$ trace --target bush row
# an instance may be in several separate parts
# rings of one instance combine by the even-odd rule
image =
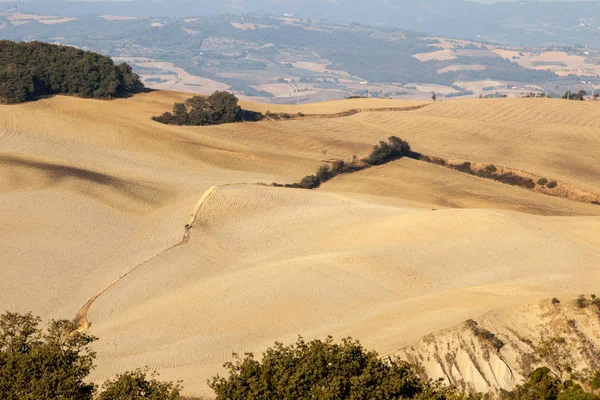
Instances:
[[[314,189],[338,175],[343,174],[356,172],[373,166],[380,165],[399,159],[405,156],[413,156],[410,146],[407,142],[395,136],[390,136],[387,142],[380,141],[379,145],[374,146],[372,151],[367,158],[359,161],[355,157],[349,164],[342,160],[336,160],[329,166],[321,166],[315,175],[306,176],[298,183],[284,185],[275,183],[272,185],[278,187],[283,187],[307,189]]]

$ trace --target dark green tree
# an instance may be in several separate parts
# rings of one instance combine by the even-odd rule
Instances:
[[[383,362],[375,352],[365,350],[358,341],[347,339],[336,345],[330,336],[326,341],[317,340],[306,343],[301,337],[294,345],[287,346],[277,343],[265,352],[261,361],[257,361],[252,354],[248,354],[242,359],[236,356],[236,361],[224,364],[229,373],[227,377],[217,376],[208,383],[219,399],[386,399],[415,398],[426,391],[436,392],[435,388],[421,379],[415,367],[402,361]]]
[[[515,400],[556,400],[561,391],[562,385],[561,381],[551,373],[550,368],[545,367],[534,370],[526,382],[515,389],[511,398]]]
[[[0,102],[11,103],[17,103],[37,98],[44,95],[61,94],[76,95],[89,98],[111,98],[117,95],[122,95],[135,92],[144,87],[137,75],[133,73],[131,67],[126,64],[115,65],[111,59],[102,55],[66,46],[60,46],[37,42],[25,43],[17,43],[9,41],[0,41]]]
[[[94,385],[84,381],[94,366],[95,353],[88,347],[95,339],[94,337],[77,331],[77,327],[69,321],[52,321],[44,334],[39,328],[40,319],[29,314],[25,315],[6,313],[0,317],[0,398],[4,400],[70,399],[75,400],[90,400],[94,391]]]
[[[181,388],[179,384],[175,384],[171,382],[162,382],[157,380],[152,376],[148,378],[148,371],[144,369],[137,369],[137,370],[121,374],[114,379],[106,381],[102,387],[102,392],[97,400],[178,400]]]
[[[175,103],[174,108],[173,106],[174,123],[178,125],[189,125],[189,114],[186,107],[184,103]]]
[[[365,161],[370,165],[379,165],[410,155],[411,151],[410,145],[405,141],[395,136],[391,136],[388,140],[388,142],[381,141],[379,145],[374,146],[373,150]]]
[[[216,91],[207,99],[213,114],[212,120],[217,124],[237,122],[242,121],[242,109],[238,104],[238,100],[236,96],[226,91]]]

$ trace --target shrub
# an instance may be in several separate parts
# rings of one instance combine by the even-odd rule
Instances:
[[[530,400],[534,399],[553,400],[557,399],[561,388],[561,381],[552,375],[551,371],[546,366],[533,371],[526,382],[522,385],[517,386],[513,393],[513,400]]]
[[[560,305],[560,300],[556,299],[558,298],[553,298],[552,300],[552,304],[558,305],[559,303]]]
[[[582,295],[577,299],[575,301],[576,306],[579,308],[583,308],[587,307],[588,303],[585,297],[585,296]]]
[[[493,174],[497,172],[497,169],[495,165],[491,164],[490,164],[485,167],[484,166],[483,172],[486,174]]]
[[[535,188],[535,182],[530,178],[523,177],[509,172],[501,175],[498,175],[492,178],[506,184],[523,187],[529,189]]]
[[[553,189],[557,187],[558,185],[559,184],[555,181],[552,181],[548,183],[546,187],[550,189]]]
[[[331,179],[340,174],[356,172],[369,166],[365,164],[360,164],[356,162],[355,157],[350,165],[342,160],[336,160],[329,166],[324,165],[320,167],[316,174],[304,177],[300,182],[288,185],[282,185],[274,184],[274,186],[282,186],[294,188],[311,189],[317,188],[323,183]]]
[[[309,176],[303,177],[299,184],[299,187],[305,189],[314,189],[319,187],[321,183],[316,176],[313,175]]]
[[[381,165],[395,160],[411,154],[411,149],[409,143],[395,136],[388,137],[388,142],[380,141],[379,145],[374,146],[373,150],[369,156],[364,161],[370,165]]]
[[[113,380],[109,380],[104,383],[102,387],[102,392],[97,400],[179,400],[180,385],[169,382],[161,382],[155,379],[153,375],[149,381],[147,377],[148,369],[138,369],[131,372],[126,372],[118,376]]]
[[[348,338],[336,345],[330,336],[325,341],[315,340],[307,343],[301,338],[293,345],[288,346],[278,343],[264,352],[261,361],[257,361],[252,354],[246,354],[244,359],[235,356],[235,361],[224,364],[229,373],[226,377],[216,376],[209,382],[209,386],[214,390],[218,399],[382,399],[417,398],[420,394],[434,392],[427,398],[435,398],[436,387],[421,379],[416,368],[408,363],[397,360],[384,363],[375,352],[365,350],[359,342]]]
[[[545,178],[540,178],[537,182],[537,184],[541,186],[545,186],[548,182],[549,181]]]
[[[600,389],[600,371],[596,371],[592,378],[591,385],[594,390],[596,390]]]
[[[465,322],[465,325],[472,331],[474,335],[482,340],[488,344],[497,351],[500,351],[505,345],[503,341],[498,338],[492,333],[488,330],[484,328],[479,327],[476,321],[470,319]]]
[[[464,162],[464,163],[454,166],[454,169],[461,172],[466,173],[473,175],[475,174],[471,167],[472,164],[469,162]]]
[[[429,156],[427,155],[422,155],[419,159],[419,160],[436,165],[445,166],[447,166],[447,161],[442,158]]]

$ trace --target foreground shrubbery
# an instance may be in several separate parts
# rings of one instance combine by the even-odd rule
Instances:
[[[39,327],[40,319],[29,314],[23,315],[12,313],[6,313],[0,317],[0,400],[32,400],[45,399],[92,400],[97,393],[95,385],[87,381],[88,375],[94,367],[95,354],[90,348],[90,344],[97,339],[92,336],[78,331],[76,325],[69,321],[53,321],[44,333]],[[179,398],[180,387],[176,384],[160,382],[154,379],[148,380],[145,371],[139,370],[120,375],[116,379],[107,381],[103,386],[98,400],[175,400]]]
[[[143,88],[143,84],[128,64],[115,65],[110,58],[96,53],[88,52],[68,46],[61,46],[38,42],[26,43],[17,43],[9,41],[0,41],[0,102],[11,103],[18,103],[34,99],[44,95],[61,94],[76,95],[87,98],[106,98],[133,93]]]
[[[261,361],[257,361],[252,354],[247,354],[244,359],[237,358],[235,362],[225,364],[229,375],[225,377],[216,376],[209,384],[217,395],[217,399],[396,399],[458,399],[463,397],[461,393],[437,383],[426,381],[421,378],[417,367],[404,361],[396,360],[384,361],[374,352],[365,350],[358,341],[346,339],[340,344],[335,344],[331,337],[324,341],[317,340],[306,343],[301,337],[294,345],[286,346],[278,343],[264,353]]]
[[[349,338],[336,344],[330,336],[325,341],[317,340],[306,342],[301,338],[294,344],[287,346],[277,343],[266,351],[259,362],[251,353],[225,364],[227,375],[215,377],[208,382],[219,400],[275,399],[395,399],[450,400],[479,399],[489,397],[467,395],[438,381],[434,382],[424,379],[420,367],[397,359],[381,359],[377,353],[366,349],[358,342]],[[142,369],[123,373],[103,384],[100,389],[86,380],[94,366],[95,353],[88,347],[97,338],[78,331],[76,325],[68,321],[52,321],[45,333],[39,327],[40,319],[29,315],[6,313],[0,317],[0,400],[62,399],[67,400],[193,400],[180,396],[181,386],[177,383],[159,381]],[[600,372],[591,375],[584,383],[587,391],[579,384],[572,381],[561,382],[548,368],[539,368],[533,372],[527,381],[512,392],[502,392],[502,398],[517,400],[600,400],[592,391],[600,389]],[[490,341],[498,350],[502,347],[496,337],[473,322],[467,322],[477,336]],[[584,307],[594,303],[595,295],[590,303],[586,300]]]
[[[216,91],[210,97],[194,96],[190,98],[183,103],[174,103],[173,112],[165,112],[162,116],[153,117],[153,120],[166,124],[177,125],[191,125],[196,126],[215,125],[245,121],[250,121],[254,122],[262,120],[264,117],[261,113],[245,110],[239,106],[237,97],[230,93],[223,91]]]
[[[579,384],[571,380],[563,382],[552,373],[548,367],[542,367],[535,370],[524,384],[517,386],[513,392],[503,392],[501,397],[504,399],[519,400],[600,400],[599,396],[585,389]],[[592,379],[590,388],[595,391],[600,387],[595,387],[595,380],[600,376],[600,372],[597,372]]]

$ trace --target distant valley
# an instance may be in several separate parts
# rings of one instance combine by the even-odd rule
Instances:
[[[216,90],[230,90],[242,97],[250,97],[256,101],[293,104],[338,99],[354,96],[428,99],[435,93],[439,100],[464,97],[519,97],[527,93],[545,93],[554,97],[562,96],[570,87],[572,91],[586,90],[590,96],[600,72],[600,51],[592,48],[564,46],[532,47],[519,47],[432,36],[396,28],[377,28],[355,24],[343,24],[292,17],[255,14],[186,18],[150,18],[102,15],[73,17],[28,14],[11,11],[0,15],[0,38],[18,41],[36,40],[69,45],[110,55],[118,61],[129,61],[148,87],[208,94]]]

